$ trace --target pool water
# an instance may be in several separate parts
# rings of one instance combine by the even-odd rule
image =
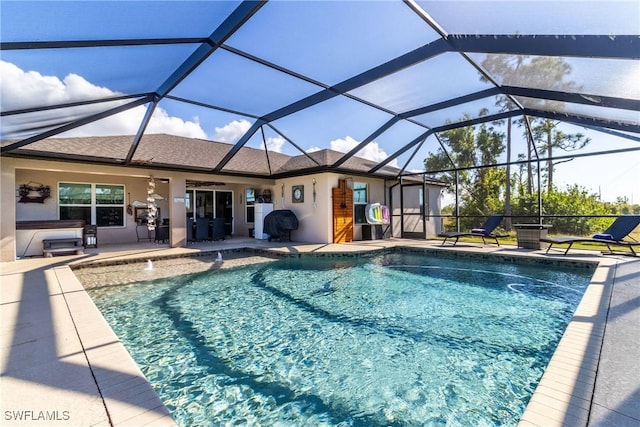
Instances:
[[[219,269],[155,281],[93,289],[89,293],[180,425],[381,426],[491,426],[516,425],[589,281],[591,269],[553,269],[531,266],[449,259],[407,254],[390,254],[367,258],[335,258],[282,260],[230,269]]]

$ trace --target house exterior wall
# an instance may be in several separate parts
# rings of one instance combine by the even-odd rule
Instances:
[[[11,208],[15,205],[17,199],[16,196],[15,163],[15,159],[0,156],[0,171],[1,175],[0,186],[0,205],[2,209],[0,216],[0,262],[11,261],[16,260],[16,247],[15,240],[16,228],[15,224],[16,220],[16,210]]]
[[[388,205],[388,199],[385,194],[385,183],[383,179],[364,177],[359,176],[357,177],[353,177],[353,180],[349,179],[347,182],[348,188],[353,188],[354,182],[364,183],[367,184],[368,194],[368,203],[378,203]],[[363,240],[362,232],[363,224],[356,224],[354,221],[354,240]],[[336,188],[337,186],[337,180],[336,182]]]
[[[337,186],[337,180],[329,173],[317,174],[276,180],[275,185],[271,188],[274,202],[274,209],[289,209],[295,214],[299,222],[299,228],[291,233],[292,240],[301,242],[330,243],[333,239],[332,229],[331,190],[334,180]],[[304,201],[296,204],[293,200],[293,186],[304,185]],[[313,194],[314,188],[315,179],[315,203]]]
[[[274,209],[291,209],[299,219],[299,228],[291,233],[292,241],[306,243],[333,243],[332,189],[337,188],[339,179],[346,179],[348,187],[353,188],[353,182],[365,182],[368,187],[368,203],[388,204],[384,180],[376,177],[348,176],[335,173],[322,173],[276,180],[212,175],[80,163],[3,157],[1,161],[2,170],[1,199],[3,210],[0,221],[2,245],[0,251],[1,261],[12,261],[21,255],[16,252],[16,221],[41,220],[59,220],[58,195],[58,182],[117,184],[124,185],[127,205],[137,200],[146,204],[148,179],[154,175],[156,184],[155,191],[165,198],[157,202],[160,212],[160,218],[170,218],[170,246],[175,247],[186,246],[186,180],[223,182],[225,186],[216,186],[208,189],[230,191],[233,195],[234,215],[234,235],[246,236],[255,225],[247,222],[245,188],[255,188],[258,194],[267,189],[271,190]],[[98,245],[138,242],[135,212],[125,215],[125,224],[121,227],[98,228]],[[30,182],[47,185],[51,188],[51,196],[42,203],[19,203],[17,190],[20,185]],[[293,186],[304,185],[304,201],[297,203],[292,200]],[[354,240],[362,240],[362,225],[355,224],[354,229]],[[439,200],[430,204],[433,215],[439,214]],[[394,236],[400,226],[394,223]],[[138,229],[141,237],[147,232],[143,229]],[[437,234],[437,226],[432,230],[427,233]],[[169,182],[161,182],[159,178],[167,178]],[[434,191],[433,196],[439,195],[439,191]]]
[[[320,243],[333,243],[333,232],[332,189],[337,188],[339,179],[347,179],[347,186],[353,189],[353,182],[359,182],[366,183],[368,187],[368,202],[386,204],[384,180],[379,178],[357,176],[349,176],[333,173],[322,173],[278,180],[271,189],[274,203],[274,209],[289,209],[295,214],[299,221],[299,229],[291,233],[291,237],[293,241]],[[304,185],[304,200],[301,204],[293,202],[292,197],[293,186]],[[354,224],[354,240],[362,240],[362,225]],[[314,188],[314,179],[316,196],[314,201],[313,193]]]
[[[269,179],[212,176],[207,174],[187,173],[80,163],[3,157],[0,162],[2,177],[0,198],[3,209],[0,219],[0,262],[11,262],[21,255],[16,252],[16,221],[41,220],[58,220],[58,182],[69,182],[115,184],[125,185],[126,203],[131,203],[136,200],[146,203],[148,181],[150,176],[156,177],[156,192],[165,198],[157,202],[160,212],[161,218],[171,218],[170,245],[174,247],[186,246],[186,208],[185,204],[186,180],[218,181],[225,182],[225,189],[238,190],[248,187],[265,187],[272,186],[274,181]],[[121,227],[98,228],[98,244],[135,243],[138,239],[136,233],[137,224],[134,215],[125,214],[125,225]],[[18,186],[31,182],[51,187],[51,196],[42,203],[19,203]],[[245,220],[241,210],[236,208],[235,215],[241,214],[240,218],[233,218],[236,223]],[[160,182],[160,177],[169,179],[169,183]],[[147,232],[143,229],[139,229],[141,237]]]
[[[59,182],[109,184],[123,185],[125,189],[125,203],[136,201],[146,203],[148,177],[134,177],[119,175],[90,175],[85,173],[52,171],[29,169],[16,169],[16,180],[17,186],[31,181],[50,186],[52,195],[42,203],[15,203],[16,221],[39,220],[59,220],[58,197],[58,186]],[[137,241],[136,229],[135,210],[132,215],[125,214],[123,227],[116,227],[100,228],[98,234],[99,244],[128,243]],[[156,181],[156,193],[163,195],[166,199],[157,201],[159,212],[159,220],[170,217],[170,213],[168,196],[169,192],[169,185]]]

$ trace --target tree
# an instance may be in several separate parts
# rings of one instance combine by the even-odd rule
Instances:
[[[573,81],[565,79],[572,74],[572,67],[560,57],[551,57],[519,55],[501,55],[489,54],[482,62],[482,66],[497,83],[504,86],[527,87],[558,91],[568,93],[579,92],[581,88]],[[533,170],[531,166],[533,144],[540,148],[539,152],[546,152],[549,159],[547,163],[547,192],[553,188],[553,169],[552,150],[557,148],[567,151],[583,148],[590,141],[581,134],[567,134],[557,130],[558,122],[547,119],[534,120],[532,135],[525,129],[525,136],[527,143],[527,188],[528,194],[533,194]],[[500,106],[502,111],[509,111],[516,107],[518,103],[525,103],[528,108],[561,112],[565,109],[564,102],[531,98],[517,100],[507,96],[499,96],[496,101],[496,105]],[[511,137],[507,139],[508,153],[511,154]],[[522,120],[515,123],[522,125]],[[531,142],[531,135],[536,140]],[[483,76],[480,80],[487,81]],[[507,161],[511,161],[509,155]]]
[[[548,191],[544,196],[544,214],[559,215],[553,219],[553,231],[558,234],[587,235],[604,230],[612,220],[605,218],[594,218],[593,215],[604,215],[608,214],[607,210],[604,204],[600,202],[597,194],[591,194],[588,190],[576,184],[567,187],[565,191],[554,189]]]
[[[550,193],[553,189],[553,175],[554,169],[553,150],[557,148],[566,151],[574,151],[584,148],[591,140],[581,133],[569,134],[558,129],[559,122],[548,119],[534,119],[532,130],[533,137],[538,147],[539,153],[546,152],[547,160],[547,165],[546,169],[547,177],[547,192]]]
[[[623,196],[618,196],[615,202],[611,203],[604,203],[606,207],[610,214],[617,215],[623,215],[621,214],[630,215],[636,215],[640,214],[640,204],[635,204],[631,203],[627,197]]]
[[[507,138],[505,147],[504,136],[493,127],[499,123],[486,124],[473,128],[454,129],[440,134],[443,147],[425,158],[425,170],[429,172],[458,169],[457,175],[461,202],[460,215],[485,215],[496,212],[510,213],[513,200],[520,207],[518,215],[537,216],[538,205],[534,191],[532,162],[544,155],[549,158],[546,169],[547,177],[547,190],[550,202],[567,199],[587,201],[591,199],[578,197],[575,191],[568,196],[553,194],[553,150],[560,149],[568,151],[584,147],[590,141],[581,134],[570,134],[560,131],[557,122],[546,119],[534,119],[524,132],[527,145],[526,153],[512,153],[511,136],[511,125],[523,126],[525,118],[517,121],[507,120]],[[501,86],[523,87],[569,93],[580,92],[580,86],[566,78],[572,74],[571,66],[561,58],[536,56],[489,54],[482,63],[482,68],[488,73],[481,80],[494,82]],[[496,105],[503,111],[511,111],[517,108],[524,107],[534,110],[562,112],[566,106],[563,102],[533,97],[516,97],[501,95],[496,97]],[[506,147],[508,166],[515,154],[519,160],[527,159],[527,163],[512,178],[510,169],[486,167],[497,163],[498,157],[504,153]],[[456,173],[446,172],[437,176],[452,186],[456,183]],[[549,205],[548,213],[561,206],[564,202]],[[517,194],[512,193],[512,180],[516,184]],[[465,120],[471,118],[466,114]],[[480,115],[488,113],[484,110]]]
[[[484,123],[477,128],[469,127],[455,129],[440,133],[440,140],[444,147],[429,155],[424,162],[426,171],[440,171],[458,168],[458,183],[460,191],[461,205],[460,215],[479,215],[483,216],[505,210],[500,195],[500,191],[506,178],[504,170],[484,166],[497,163],[497,159],[504,151],[504,135],[495,130],[493,126]],[[436,177],[446,182],[453,188],[456,183],[456,176],[454,172],[442,172]],[[477,222],[472,219],[462,219],[463,227],[468,228]]]

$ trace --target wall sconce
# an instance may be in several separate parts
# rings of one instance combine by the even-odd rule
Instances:
[[[281,203],[283,208],[285,204],[285,193],[284,188],[285,190],[285,185],[283,184],[281,184]]]
[[[317,196],[316,189],[316,179],[314,178],[313,177],[312,184],[313,192],[312,190],[313,204],[314,208],[317,208],[316,201]]]
[[[131,202],[131,194],[132,193],[128,192],[128,203],[126,209],[128,215],[133,215],[133,208]]]

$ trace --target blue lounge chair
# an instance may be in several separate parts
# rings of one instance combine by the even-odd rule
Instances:
[[[505,237],[508,235],[500,235],[494,234],[494,231],[501,222],[503,218],[503,215],[491,215],[480,228],[473,229],[469,232],[444,232],[437,235],[445,238],[440,246],[444,246],[447,240],[451,238],[455,238],[454,246],[457,244],[460,237],[469,236],[473,236],[482,238],[484,244],[486,244],[485,238],[489,238],[494,239],[497,245],[500,246],[498,240],[499,237]]]
[[[547,237],[539,239],[543,242],[549,243],[546,253],[548,253],[554,244],[569,244],[564,254],[565,256],[575,242],[588,242],[605,244],[610,252],[602,252],[607,255],[613,253],[611,245],[625,246],[629,248],[633,256],[638,255],[632,246],[640,246],[640,241],[629,241],[624,239],[640,224],[640,215],[624,215],[618,217],[603,233],[597,234],[590,238],[584,237],[569,236]]]

